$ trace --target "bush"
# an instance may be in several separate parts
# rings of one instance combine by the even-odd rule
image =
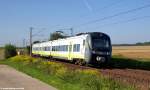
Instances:
[[[29,55],[30,53],[30,46],[27,46],[25,50],[26,54]]]
[[[16,47],[14,45],[8,44],[9,45],[5,45],[5,53],[4,51],[5,55],[5,58],[9,58],[17,55]]]

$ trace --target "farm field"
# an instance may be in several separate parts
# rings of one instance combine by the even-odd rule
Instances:
[[[150,46],[113,46],[112,54],[115,56],[115,55],[118,56],[122,56],[127,58],[136,59],[146,60],[150,60]]]

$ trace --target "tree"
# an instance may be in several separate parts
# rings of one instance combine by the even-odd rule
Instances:
[[[30,52],[30,46],[27,46],[25,50],[26,54],[28,54],[29,56]]]
[[[40,41],[34,41],[33,44],[40,43]]]
[[[57,31],[50,34],[50,39],[48,40],[56,40],[60,38],[64,38],[68,37],[62,34],[65,34],[61,31]]]
[[[16,47],[14,45],[8,44],[6,45],[5,46],[5,50],[4,55],[5,53],[5,58],[9,58],[17,55]]]

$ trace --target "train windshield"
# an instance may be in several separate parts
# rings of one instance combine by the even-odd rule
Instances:
[[[94,39],[92,40],[93,44],[93,48],[109,48],[110,47],[109,40],[107,39]]]
[[[97,50],[109,50],[111,46],[111,44],[109,36],[106,35],[101,33],[93,33],[95,34],[91,34],[92,44],[92,49]]]

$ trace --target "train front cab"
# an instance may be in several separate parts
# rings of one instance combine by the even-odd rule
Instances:
[[[88,57],[87,60],[89,64],[100,65],[104,65],[108,64],[111,59],[112,51],[111,41],[109,36],[103,33],[91,33],[90,35],[89,33],[89,38],[87,40],[88,45],[86,47],[86,56]]]

